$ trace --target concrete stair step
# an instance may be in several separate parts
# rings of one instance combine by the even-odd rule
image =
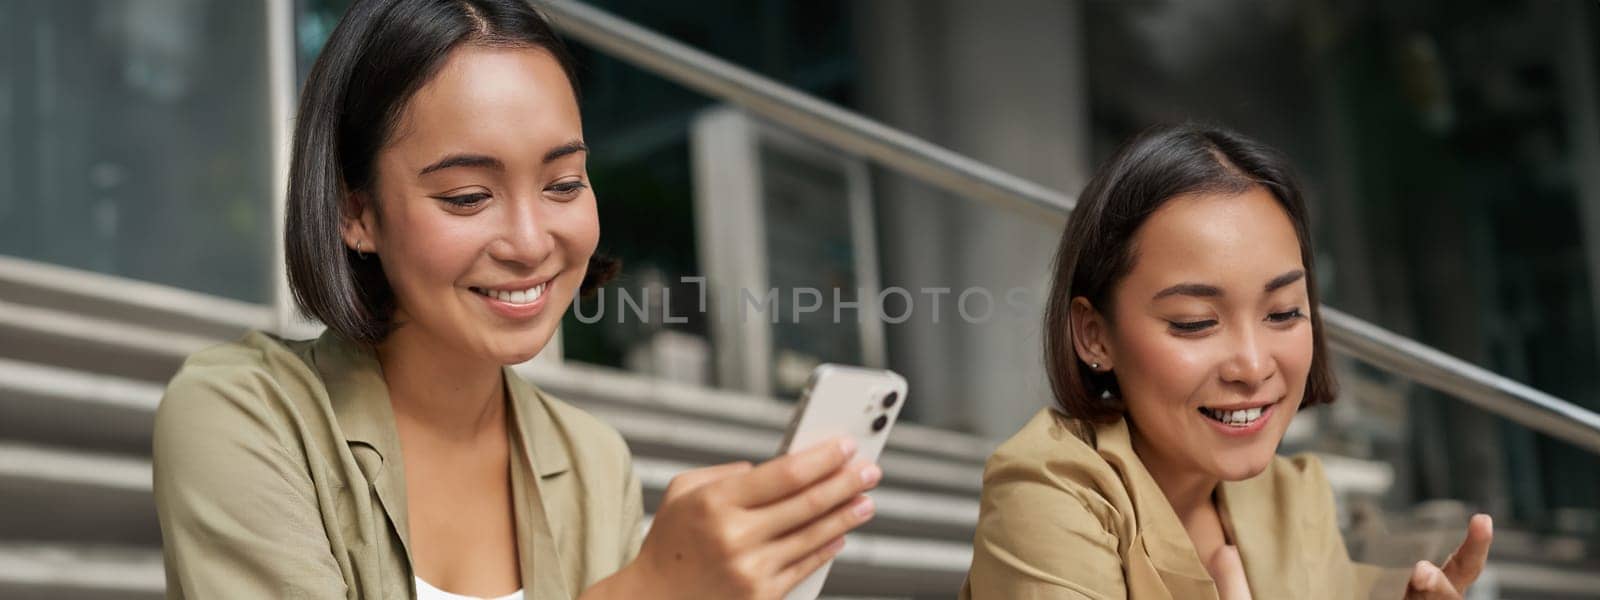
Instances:
[[[159,546],[160,537],[151,490],[151,467],[148,459],[87,452],[0,440],[0,508],[0,541],[59,542]]]
[[[102,319],[49,308],[26,305],[0,300],[0,338],[7,342],[0,345],[0,358],[80,370],[151,382],[164,382],[174,373],[188,354],[216,343],[216,338],[194,336],[115,320]]]
[[[89,450],[149,456],[154,413],[162,393],[162,387],[154,383],[4,359],[0,359],[0,440],[24,441]]]
[[[157,600],[163,597],[165,587],[161,551],[155,548],[99,545],[57,544],[5,541],[0,543],[0,598],[15,600]]]
[[[142,325],[170,333],[177,333],[209,339],[232,339],[248,329],[269,327],[273,322],[271,309],[264,306],[164,285],[0,255],[0,297],[12,304],[45,308],[87,317]]]
[[[151,491],[151,466],[147,459],[78,451],[0,440],[0,505],[7,509],[0,513],[0,539],[15,540],[141,544],[160,544]],[[885,534],[909,535],[925,539],[969,543],[977,512],[976,503],[965,498],[939,496],[887,487],[874,492],[879,514],[862,531]],[[654,510],[672,475],[696,466],[646,457],[638,457],[636,465],[646,496],[648,509]]]
[[[546,390],[593,413],[619,429],[628,440],[635,453],[684,462],[711,464],[739,460],[761,461],[771,458],[778,448],[794,405],[774,399],[684,385],[612,369],[578,364],[566,364],[559,367],[519,367],[520,374]],[[906,423],[896,424],[882,459],[887,483],[911,489],[975,497],[980,490],[983,465],[994,444],[978,437]]]
[[[709,463],[770,458],[780,442],[792,406],[780,401],[668,383],[611,369],[570,364],[556,369],[528,370],[522,373],[557,395],[597,414],[621,430],[637,453],[688,462]],[[143,366],[128,372],[106,374],[34,360],[0,357],[0,417],[0,437],[46,441],[62,445],[148,454],[148,431],[163,383],[170,373],[154,374]],[[990,445],[974,437],[907,424],[896,426],[882,461],[888,482],[912,489],[975,495],[981,484],[982,463]],[[162,349],[152,347],[174,341],[151,342],[155,336],[116,331],[116,326],[86,327],[10,315],[11,320],[48,333],[59,348],[78,347],[69,353],[107,354],[123,358],[123,364],[151,364],[181,361],[181,352],[214,343],[205,339],[176,340],[176,345]],[[97,345],[106,335],[121,336],[130,344]]]

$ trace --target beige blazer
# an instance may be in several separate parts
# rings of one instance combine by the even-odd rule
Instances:
[[[395,421],[378,362],[370,350],[328,333],[313,341],[288,341],[252,332],[237,342],[201,351],[190,358],[171,381],[157,412],[154,439],[154,491],[161,527],[169,598],[289,599],[308,598],[414,598],[403,463]],[[513,499],[522,583],[528,600],[568,599],[633,559],[641,539],[642,497],[627,447],[617,432],[588,414],[548,396],[507,369],[503,372],[510,391]]]
[[[1133,451],[1126,421],[1091,428],[1045,408],[993,454],[986,466],[971,570],[960,594],[963,600],[1127,599],[1217,599],[1215,586],[1172,507]],[[1351,564],[1337,526],[1333,496],[1317,458],[1308,455],[1291,458],[1277,457],[1263,474],[1245,481],[1223,483],[1216,492],[1223,525],[1241,555],[1252,596],[1257,600],[1382,597],[1398,600],[1403,594],[1404,575]]]

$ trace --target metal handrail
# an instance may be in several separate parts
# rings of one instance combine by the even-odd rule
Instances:
[[[640,68],[783,125],[797,133],[884,164],[904,174],[950,192],[1060,221],[1075,207],[1075,198],[1013,175],[822,100],[644,28],[592,6],[573,0],[545,0],[542,5],[559,32]],[[1337,310],[1324,307],[1324,324],[1333,347],[1377,368],[1462,399],[1482,409],[1600,455],[1600,414],[1514,381]]]

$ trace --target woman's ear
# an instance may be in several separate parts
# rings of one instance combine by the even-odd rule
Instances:
[[[341,204],[341,235],[346,246],[350,249],[363,254],[377,254],[379,245],[376,223],[376,208],[373,204],[371,196],[364,192],[352,192],[345,194]]]
[[[1106,318],[1084,297],[1074,297],[1071,304],[1071,337],[1077,357],[1088,367],[1097,372],[1104,372],[1112,370],[1114,366],[1114,358],[1110,350],[1110,328]]]

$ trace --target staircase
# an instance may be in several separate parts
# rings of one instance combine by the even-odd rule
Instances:
[[[150,451],[153,419],[165,382],[190,352],[234,338],[270,318],[264,309],[170,289],[0,257],[0,508],[0,598],[160,598],[164,589],[159,533],[152,499]],[[982,439],[907,423],[897,427],[881,461],[887,475],[876,492],[877,517],[850,539],[833,569],[827,591],[831,596],[948,597],[959,588],[968,562],[983,461],[992,446]],[[635,466],[644,488],[647,513],[653,511],[672,477],[683,470],[720,462],[769,459],[779,444],[791,405],[775,400],[672,383],[606,368],[576,364],[528,365],[518,370],[546,390],[597,415],[621,431],[635,454]]]
[[[151,493],[150,434],[163,385],[188,353],[266,325],[267,310],[176,290],[0,257],[0,508],[0,598],[121,599],[161,598],[164,590],[159,534]],[[958,590],[968,564],[983,462],[994,443],[966,435],[904,423],[896,427],[884,457],[885,481],[874,493],[878,516],[850,538],[833,570],[826,592],[832,597],[949,598]],[[585,364],[529,364],[518,367],[520,373],[546,390],[593,413],[621,431],[632,448],[648,511],[653,511],[672,476],[684,470],[718,462],[768,459],[780,441],[791,405],[776,400],[692,386]],[[1357,558],[1391,564],[1417,556],[1444,557],[1459,539],[1467,508],[1447,503],[1424,504],[1405,514],[1383,515],[1372,501],[1386,490],[1393,476],[1381,462],[1330,455],[1323,460],[1345,511],[1362,513],[1347,536]],[[1501,527],[1485,585],[1514,598],[1594,598],[1600,591],[1600,570],[1590,538],[1574,535],[1545,535]]]
[[[154,285],[0,257],[0,598],[110,599],[163,597],[164,577],[151,490],[150,433],[163,385],[188,353],[235,338],[248,329],[272,329],[272,309]],[[807,96],[577,2],[548,0],[558,28],[577,42],[735,105],[847,153],[859,155],[953,193],[1054,219],[1071,209],[1073,199]],[[833,570],[825,593],[832,597],[949,598],[958,589],[969,561],[982,464],[995,441],[907,424],[897,425],[884,457],[885,479],[876,496],[878,516],[850,539]],[[791,407],[773,399],[671,383],[612,369],[576,364],[519,366],[525,377],[612,424],[627,438],[646,494],[646,511],[654,510],[668,481],[682,470],[717,462],[766,459],[777,446]],[[1594,414],[1447,357],[1329,309],[1330,339],[1339,350],[1584,448],[1600,451],[1600,427]],[[1377,507],[1393,473],[1365,458],[1329,456],[1324,461],[1351,527],[1346,536],[1356,557],[1381,562],[1447,554],[1461,537],[1466,508],[1431,503],[1389,515]],[[1491,563],[1473,597],[1600,598],[1599,536],[1592,529],[1550,533],[1520,530],[1498,526]]]

